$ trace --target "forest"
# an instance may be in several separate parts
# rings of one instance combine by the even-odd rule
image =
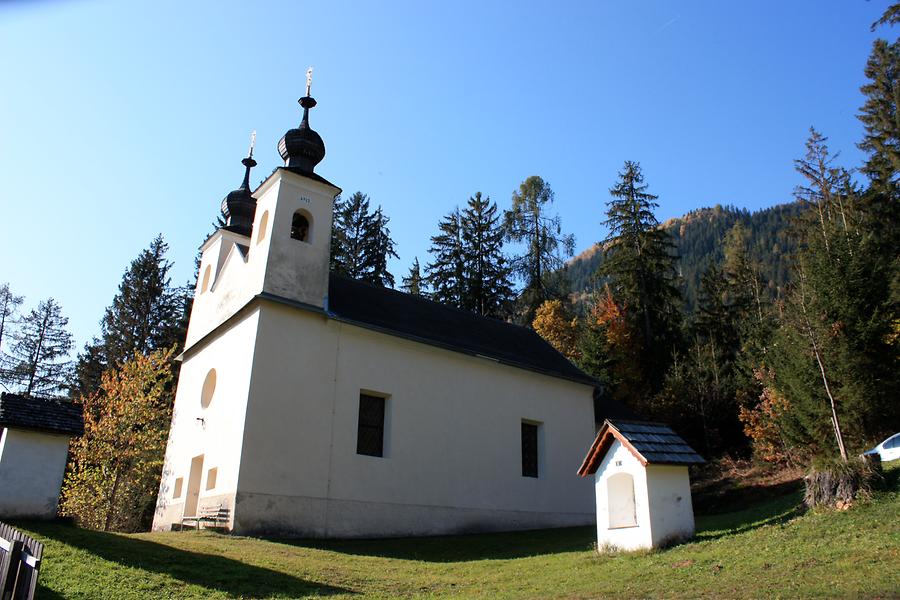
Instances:
[[[704,207],[662,224],[657,218],[658,199],[639,162],[626,159],[595,206],[609,232],[605,239],[573,258],[574,241],[553,209],[555,198],[551,185],[537,174],[524,179],[504,207],[478,191],[435,223],[429,253],[397,278],[388,267],[398,254],[386,212],[361,191],[336,199],[330,267],[336,273],[534,329],[567,358],[598,380],[598,393],[640,419],[668,422],[707,458],[729,456],[796,465],[850,464],[859,453],[900,428],[900,312],[900,118],[900,39],[875,41],[866,66],[858,115],[865,132],[858,145],[867,158],[859,165],[841,165],[824,132],[810,128],[805,153],[793,162],[798,176],[794,202],[751,213],[731,206]],[[172,284],[166,244],[161,234],[130,264],[99,325],[98,334],[72,359],[73,342],[61,306],[51,297],[26,310],[10,283],[0,285],[0,382],[6,390],[39,396],[65,396],[85,407],[85,435],[72,445],[60,509],[88,527],[126,531],[145,529],[151,519],[178,377],[177,355],[181,350],[195,285]],[[894,5],[874,27],[887,34],[900,18],[900,5]]]

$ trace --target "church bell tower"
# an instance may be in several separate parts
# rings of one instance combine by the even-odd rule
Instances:
[[[245,171],[242,186],[225,196],[221,208],[225,223],[202,245],[199,278],[187,338],[188,347],[232,316],[254,297],[259,295],[320,310],[327,310],[333,202],[342,190],[313,171],[325,156],[325,145],[318,133],[310,127],[309,112],[318,103],[310,94],[311,68],[307,73],[307,94],[298,101],[303,110],[300,126],[287,131],[278,143],[278,150],[284,162],[253,192],[250,187],[250,170],[257,164],[253,157],[253,142],[248,156],[242,161]]]
[[[251,252],[265,255],[266,264],[261,292],[316,308],[327,309],[327,302],[333,202],[341,190],[314,172],[315,167],[325,156],[325,145],[318,133],[311,128],[309,122],[309,111],[318,104],[310,94],[311,68],[307,73],[307,94],[298,101],[304,112],[299,126],[286,132],[277,145],[284,164],[256,190],[257,203]]]

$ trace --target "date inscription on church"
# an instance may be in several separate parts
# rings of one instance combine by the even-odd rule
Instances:
[[[305,196],[300,196],[300,198],[299,198],[301,202],[307,204],[307,205],[311,204],[311,199]]]

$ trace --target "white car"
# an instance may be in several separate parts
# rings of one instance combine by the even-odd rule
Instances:
[[[866,455],[879,455],[882,462],[885,462],[900,459],[900,433],[897,433],[887,439],[880,444],[869,450],[863,453]]]

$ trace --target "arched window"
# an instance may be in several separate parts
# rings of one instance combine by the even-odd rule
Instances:
[[[291,238],[294,239],[305,242],[309,242],[310,226],[308,217],[302,212],[299,210],[293,214],[291,229]]]
[[[260,219],[259,226],[259,230],[257,236],[257,244],[261,243],[265,239],[268,219],[268,211],[264,211]]]
[[[610,529],[615,528],[636,526],[636,518],[634,484],[633,477],[627,473],[616,473],[607,479],[609,525]]]
[[[201,293],[206,292],[209,288],[209,284],[211,272],[211,266],[207,265],[204,271],[201,288]]]

